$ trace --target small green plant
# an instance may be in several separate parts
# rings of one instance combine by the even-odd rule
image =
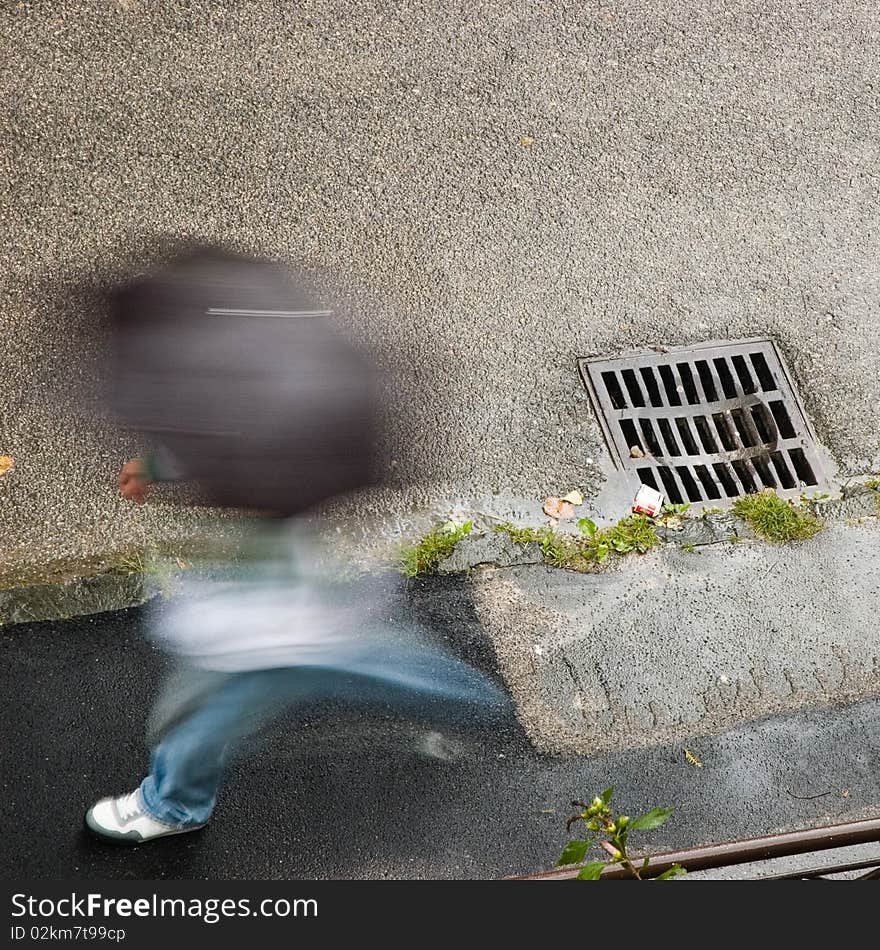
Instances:
[[[587,518],[581,518],[578,522],[578,527],[584,539],[582,543],[587,558],[599,564],[603,563],[612,550],[607,531],[599,530],[595,522]]]
[[[687,553],[691,553],[692,554],[697,553],[696,546],[692,543],[686,543],[681,545],[681,550]]]
[[[510,522],[504,522],[493,525],[493,531],[506,533],[514,542],[524,546],[529,543],[534,542],[538,542],[538,532],[533,528],[518,528]]]
[[[560,534],[549,527],[545,527],[537,532],[537,540],[545,561],[555,566],[561,567],[570,566],[579,557],[575,541]]]
[[[806,507],[815,514],[823,502],[828,501],[832,496],[828,493],[820,493],[809,495],[802,493],[800,494],[797,505]]]
[[[494,530],[507,533],[515,542],[523,545],[533,542],[539,544],[544,560],[551,565],[572,570],[584,571],[604,563],[611,553],[623,555],[634,552],[643,553],[661,543],[652,519],[643,515],[631,515],[609,529],[599,529],[593,520],[584,517],[578,521],[580,537],[563,534],[548,527],[539,529],[527,528],[517,528],[509,523],[502,523],[494,526]]]
[[[628,855],[628,839],[632,831],[656,829],[664,824],[673,814],[673,808],[654,808],[634,820],[625,815],[615,815],[610,804],[614,788],[608,788],[589,804],[577,800],[571,804],[584,810],[569,818],[566,824],[567,831],[579,821],[583,821],[591,836],[582,840],[574,840],[568,843],[557,862],[557,866],[583,863],[589,849],[596,844],[610,854],[609,859],[585,862],[578,875],[579,880],[599,880],[606,866],[622,865],[632,878],[642,880],[649,867],[649,859],[645,858],[638,867]],[[655,880],[669,880],[683,876],[688,872],[677,862],[657,876],[650,875]]]
[[[473,524],[470,520],[462,523],[450,520],[435,528],[415,545],[405,545],[400,554],[401,567],[405,576],[414,577],[433,572],[439,562],[449,555],[459,540],[472,532]]]
[[[723,509],[719,507],[708,507],[703,509],[701,516],[703,518],[719,514],[723,514]]]
[[[507,521],[494,526],[493,531],[506,533],[516,543],[524,546],[530,543],[538,544],[544,560],[551,565],[576,570],[583,570],[588,567],[577,539],[555,531],[549,526],[538,529],[532,528],[518,528]]]
[[[649,517],[642,515],[632,515],[622,520],[613,528],[609,532],[609,539],[614,550],[618,553],[625,554],[634,551],[645,553],[652,548],[658,546],[661,542],[656,532],[654,521]]]
[[[874,478],[865,483],[867,488],[875,493],[877,506],[878,516],[880,516],[880,479]]]
[[[880,491],[880,479],[875,478],[865,482],[865,486],[869,489],[875,491]]]
[[[644,553],[661,543],[653,519],[643,515],[633,515],[623,519],[611,529],[599,530],[594,522],[586,518],[579,519],[578,526],[585,539],[584,546],[586,555],[598,563],[602,563],[612,551],[619,554],[626,554],[634,552]]]
[[[129,574],[136,574],[145,573],[148,569],[148,565],[145,556],[141,552],[135,551],[124,552],[118,559],[117,564],[120,573]]]
[[[665,503],[660,513],[656,516],[654,520],[656,524],[672,530],[681,530],[683,526],[683,520],[688,517],[687,513],[690,508],[690,503]]]
[[[808,539],[815,535],[822,529],[822,525],[812,514],[798,509],[790,503],[782,499],[771,489],[765,489],[758,493],[742,497],[733,504],[733,512],[748,523],[758,535],[772,541],[783,542]]]

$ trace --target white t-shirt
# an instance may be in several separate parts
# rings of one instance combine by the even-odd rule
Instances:
[[[201,668],[229,672],[298,665],[333,665],[354,663],[367,650],[375,652],[376,639],[389,631],[387,624],[391,603],[403,581],[398,575],[346,577],[346,566],[335,559],[331,548],[308,523],[293,519],[278,525],[258,526],[246,544],[249,556],[225,578],[188,578],[182,582],[178,596],[157,606],[151,637],[164,649]]]

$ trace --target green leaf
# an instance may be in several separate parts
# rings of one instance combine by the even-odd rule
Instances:
[[[658,808],[651,809],[651,810],[633,820],[629,826],[630,830],[651,830],[660,827],[670,818],[674,811],[674,808]]]
[[[558,866],[577,864],[583,861],[587,850],[595,840],[595,838],[587,840],[575,840],[568,843],[564,849],[557,863]]]
[[[686,876],[687,872],[681,865],[673,864],[672,866],[654,879],[657,880],[671,880],[685,876]]]
[[[603,791],[600,796],[603,802],[607,805],[610,801],[613,795],[614,790],[613,786]]]
[[[640,869],[642,871],[646,870],[648,867],[650,862],[650,858],[646,857],[644,860],[642,865]]]
[[[605,862],[591,862],[583,866],[578,875],[578,880],[598,880],[605,866]]]
[[[591,537],[597,533],[597,525],[590,518],[581,518],[578,522],[578,527],[582,533]]]

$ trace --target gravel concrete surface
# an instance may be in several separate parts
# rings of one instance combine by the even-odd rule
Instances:
[[[374,3],[170,2],[57,0],[6,4],[0,18],[0,407],[0,453],[15,457],[16,469],[0,479],[4,562],[73,556],[195,532],[198,515],[161,504],[137,510],[114,497],[115,469],[138,445],[73,398],[100,378],[102,353],[94,288],[156,256],[156,237],[208,237],[331,274],[354,336],[373,348],[395,376],[395,411],[413,446],[396,468],[396,487],[346,509],[367,517],[510,497],[512,507],[577,487],[592,495],[602,481],[605,450],[576,371],[576,356],[617,353],[634,346],[769,334],[780,342],[822,439],[848,474],[880,470],[880,349],[878,341],[880,10],[868,0],[848,0],[820,7],[802,0],[661,0],[583,4],[508,0]],[[401,517],[386,530],[407,534],[415,523]]]
[[[575,574],[544,566],[477,569],[473,575],[473,596],[480,622],[492,638],[506,682],[518,704],[519,716],[535,745],[548,751],[594,753],[604,749],[682,741],[782,711],[846,703],[880,694],[880,633],[876,620],[880,606],[880,521],[867,519],[856,526],[833,525],[810,541],[781,546],[761,542],[711,545],[689,550],[673,547],[623,559],[603,574]]]

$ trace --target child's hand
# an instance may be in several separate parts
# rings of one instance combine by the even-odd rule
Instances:
[[[149,481],[146,474],[144,465],[141,459],[136,458],[130,460],[124,464],[119,474],[118,483],[120,491],[125,499],[141,504],[145,503]]]

